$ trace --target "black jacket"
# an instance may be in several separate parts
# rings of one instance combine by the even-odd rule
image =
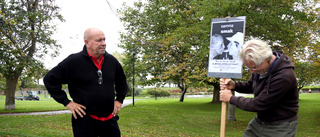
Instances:
[[[64,90],[62,90],[62,84],[68,84],[68,88],[70,95],[74,102],[84,105],[86,108],[86,113],[95,115],[101,117],[105,117],[111,114],[113,110],[115,97],[116,96],[116,100],[120,101],[122,104],[128,90],[125,74],[119,62],[111,55],[105,52],[102,67],[101,69],[102,73],[103,83],[98,85],[98,79],[99,77],[97,73],[98,69],[92,60],[87,53],[86,46],[84,46],[83,51],[69,56],[52,69],[47,74],[44,78],[44,83],[47,89],[50,94],[57,102],[61,103],[66,106],[70,101],[67,96]]]
[[[244,93],[253,93],[255,98],[248,98],[232,96],[230,100],[230,103],[235,105],[241,109],[254,112],[258,112],[257,113],[258,118],[265,122],[275,122],[290,121],[297,120],[299,116],[297,116],[299,105],[298,106],[299,98],[297,80],[294,71],[294,67],[289,57],[285,55],[281,50],[277,52],[280,57],[278,61],[268,73],[262,79],[258,73],[253,73],[249,81],[245,82],[236,82],[235,89],[237,92]]]

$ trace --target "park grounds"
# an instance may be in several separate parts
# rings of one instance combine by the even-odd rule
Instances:
[[[153,98],[155,97],[135,97],[136,101],[134,105],[132,103],[122,108],[119,115],[120,117],[119,124],[123,137],[158,136],[170,136],[174,137],[178,136],[189,137],[206,137],[219,136],[220,130],[220,121],[221,103],[211,103],[213,95],[209,95],[198,98],[186,96],[184,102],[179,102],[179,98],[163,97]],[[5,116],[0,116],[0,136],[72,136],[71,119],[71,114],[47,114],[43,115],[27,115]],[[300,95],[299,123],[297,136],[308,137],[316,137],[320,135],[320,101],[319,103],[320,94],[316,90],[311,93],[306,93],[302,92]],[[27,112],[44,111],[65,110],[64,106],[56,102],[51,98],[45,98],[40,93],[41,101],[16,101],[16,108],[15,112],[9,112],[4,110],[4,97],[0,96],[0,113],[10,113]],[[226,136],[241,136],[248,123],[256,114],[251,112],[247,112],[236,108],[236,117],[237,121],[227,121],[226,130]],[[127,97],[126,100],[132,100],[132,97]]]

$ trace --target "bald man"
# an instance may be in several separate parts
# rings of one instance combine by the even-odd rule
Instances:
[[[100,30],[96,28],[87,28],[84,33],[84,46],[82,51],[78,53],[70,55],[51,70],[47,74],[44,78],[44,83],[49,93],[55,100],[63,105],[72,112],[72,122],[73,132],[75,137],[94,137],[98,136],[119,137],[121,136],[119,127],[117,121],[119,118],[118,114],[124,99],[128,91],[128,85],[127,87],[126,77],[120,64],[116,59],[116,58],[109,54],[105,50],[106,46],[104,33]],[[62,88],[62,84],[68,84],[68,90],[72,100],[68,99],[66,92]]]

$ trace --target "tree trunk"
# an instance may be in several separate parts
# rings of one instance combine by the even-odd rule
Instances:
[[[228,115],[227,120],[229,120],[236,121],[235,112],[235,105],[233,105],[229,103],[228,108]],[[235,91],[232,91],[232,94],[235,95]]]
[[[45,98],[48,98],[48,93],[46,89],[44,92],[45,96]]]
[[[5,110],[15,110],[15,95],[16,87],[18,79],[18,77],[14,76],[12,77],[6,78],[6,85],[5,92],[6,90],[6,95]]]
[[[299,91],[303,92],[301,90],[303,87],[304,86],[299,87],[301,86],[298,87],[298,92],[301,92]]]
[[[186,88],[180,90],[182,91],[180,95],[180,99],[179,102],[183,102],[184,100],[184,96],[187,90]]]
[[[229,103],[228,108],[228,115],[227,120],[229,120],[236,121],[235,112],[235,106]]]
[[[219,97],[220,86],[221,85],[217,84],[212,85],[214,86],[214,92],[213,96],[212,103],[219,103],[220,102]]]
[[[179,87],[181,91],[180,98],[179,102],[183,102],[184,100],[184,96],[187,90],[187,88],[186,83],[182,80],[181,79],[181,83],[179,79],[177,80],[178,86]]]

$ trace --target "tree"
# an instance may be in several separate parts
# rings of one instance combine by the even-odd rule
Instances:
[[[5,89],[6,87],[6,80],[2,75],[0,72],[0,91],[4,91],[6,93]],[[22,83],[22,81],[20,80],[18,80],[17,85],[15,89],[16,90],[20,90],[21,89],[20,86]]]
[[[236,121],[235,112],[235,105],[228,103],[228,113],[227,120]],[[232,94],[235,95],[235,91],[232,91]]]
[[[319,46],[319,8],[316,8],[315,1],[311,0],[295,1],[297,0],[271,1],[257,1],[247,0],[245,1],[234,1],[216,2],[202,1],[202,6],[198,6],[199,10],[198,15],[204,20],[209,20],[212,18],[221,18],[229,16],[233,17],[240,16],[246,16],[246,19],[245,40],[255,37],[260,38],[268,42],[273,50],[284,50],[286,54],[290,56],[294,63],[298,62],[301,60],[311,60],[315,62],[319,62],[319,58],[313,56],[318,54],[320,49]],[[250,77],[249,76],[248,71],[243,68],[243,81]],[[314,57],[307,58],[310,54]]]
[[[121,18],[125,25],[127,32],[122,34],[122,43],[120,46],[126,50],[125,54],[129,54],[131,49],[135,47],[141,56],[138,60],[145,71],[138,71],[141,73],[149,73],[154,77],[148,82],[156,82],[172,80],[181,85],[182,89],[192,83],[204,84],[202,83],[213,85],[215,88],[213,102],[218,102],[219,79],[207,77],[208,57],[208,53],[210,38],[211,18],[218,18],[242,16],[246,16],[245,40],[256,37],[268,42],[273,50],[284,50],[286,54],[290,56],[294,63],[305,58],[313,52],[320,53],[313,47],[319,47],[319,8],[315,8],[315,1],[311,0],[284,0],[280,1],[274,0],[266,0],[258,1],[254,0],[232,1],[213,1],[205,0],[201,1],[191,0],[178,0],[174,1],[164,0],[148,0],[146,3],[138,2],[132,7],[125,7],[120,11],[123,15]],[[249,72],[243,69],[244,78],[248,78]],[[305,49],[313,49],[308,51]]]
[[[301,61],[297,63],[302,63],[301,66],[304,62],[305,63],[309,65],[308,67],[310,71],[310,75],[309,76],[307,80],[306,78],[307,83],[310,84],[319,83],[320,81],[320,68],[319,70],[320,62],[320,46],[319,41],[314,41],[315,43],[318,42],[318,43],[313,45],[312,47],[310,46],[308,50],[308,55],[309,55],[306,60],[303,60],[307,62],[305,62]],[[305,71],[306,70],[296,69],[295,70],[296,74],[298,75],[300,75],[296,73],[301,73],[301,71]],[[302,79],[297,81],[299,81],[299,83],[302,83],[303,80]]]
[[[4,91],[5,89],[5,79],[0,72],[0,91]]]
[[[177,30],[184,33],[180,35],[189,35],[181,29],[187,27],[189,23],[186,23],[187,20],[193,21],[188,18],[189,14],[194,14],[189,11],[189,6],[187,2],[183,2],[176,4],[172,1],[149,1],[150,5],[144,5],[141,3],[136,3],[137,9],[128,8],[122,13],[126,15],[121,19],[125,22],[129,22],[126,29],[132,32],[127,34],[122,34],[123,43],[122,47],[126,49],[126,53],[129,57],[131,48],[135,48],[137,53],[143,55],[138,59],[137,67],[145,70],[143,72],[139,70],[140,74],[146,75],[150,74],[154,77],[146,83],[149,84],[154,84],[158,82],[174,81],[182,91],[180,101],[182,102],[184,98],[184,94],[186,93],[188,86],[191,82],[189,76],[193,70],[190,66],[191,62],[190,58],[194,55],[191,44],[187,42],[176,40],[184,36],[177,36],[171,32]],[[145,11],[140,14],[139,8],[143,8]],[[167,5],[173,5],[173,7],[165,7]],[[141,20],[133,20],[138,18]],[[148,23],[144,21],[148,19]],[[173,14],[169,12],[175,12]],[[124,61],[125,63],[130,61]],[[169,8],[164,10],[164,8]],[[140,64],[144,66],[139,66]],[[166,40],[170,39],[170,41]],[[180,16],[182,17],[175,17]]]
[[[112,54],[117,60],[121,61],[123,57],[124,59],[124,56],[120,53],[116,51],[117,52],[112,53]]]
[[[315,63],[305,62],[298,62],[295,64],[295,68],[296,76],[298,80],[298,89],[299,91],[304,87],[318,81],[319,79],[319,70],[316,66]]]
[[[59,9],[52,0],[22,0],[18,1],[12,0],[1,0],[0,4],[1,8],[0,13],[0,41],[0,64],[1,62],[0,71],[6,79],[6,98],[5,109],[10,110],[15,109],[15,89],[18,80],[23,71],[25,73],[31,76],[43,68],[43,62],[41,62],[45,55],[50,53],[52,56],[57,55],[57,51],[60,46],[51,37],[56,27],[51,23],[56,19],[63,21],[63,17],[58,13]],[[56,50],[52,53],[49,52],[50,48]]]

